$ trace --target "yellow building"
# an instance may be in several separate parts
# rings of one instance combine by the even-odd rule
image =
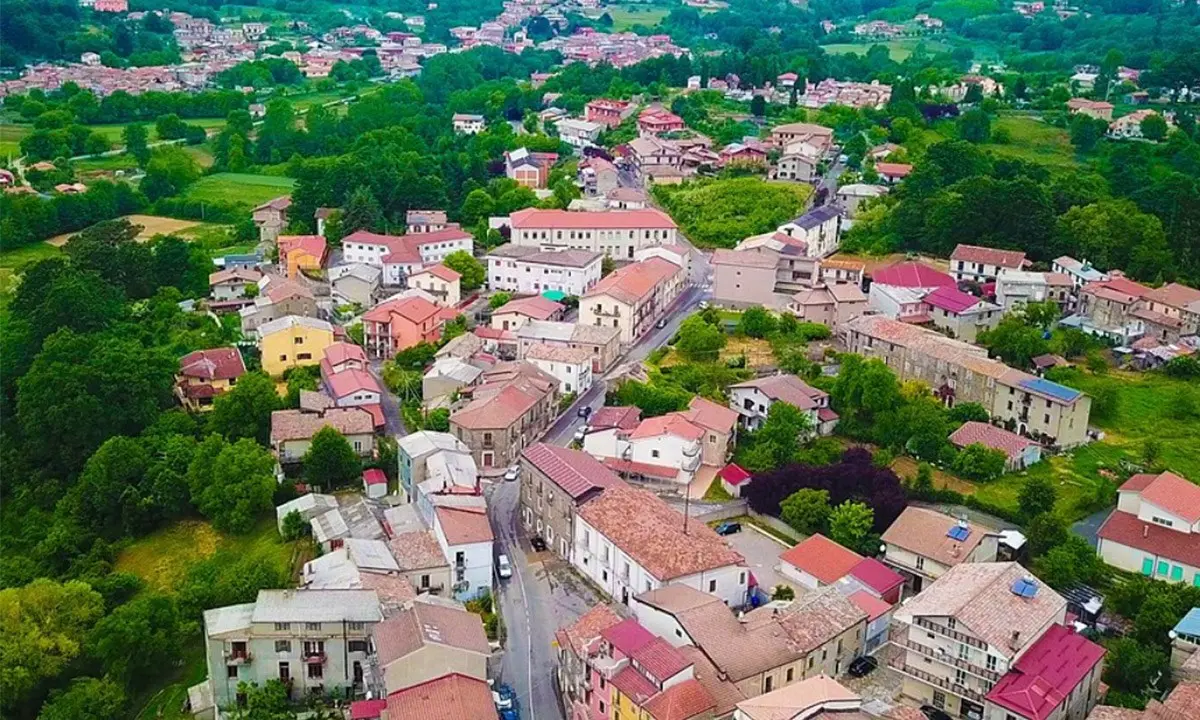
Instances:
[[[334,342],[333,329],[329,323],[318,319],[292,315],[265,323],[258,328],[262,368],[271,376],[280,376],[289,368],[318,364],[322,360],[325,350]]]
[[[280,235],[277,241],[279,252],[280,264],[286,267],[287,277],[294,279],[300,271],[318,271],[322,269],[328,255],[328,248],[325,238],[319,235],[302,235],[290,236]]]

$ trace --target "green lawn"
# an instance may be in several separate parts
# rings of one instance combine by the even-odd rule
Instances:
[[[999,128],[1006,129],[1011,135],[1011,142],[1004,144],[989,143],[985,146],[998,155],[1071,169],[1079,167],[1080,163],[1077,157],[1066,130],[1045,123],[1035,118],[1023,116],[1001,116],[992,123],[993,132]]]
[[[0,156],[11,156],[15,157],[20,155],[19,141],[33,130],[32,125],[27,123],[0,122]],[[126,124],[99,124],[86,126],[91,130],[99,134],[111,143],[115,149],[123,145],[122,137]],[[226,123],[226,118],[185,118],[186,123],[203,127],[207,130],[223,128]],[[158,139],[153,122],[146,122],[149,139],[152,143]]]
[[[625,32],[638,25],[654,28],[668,16],[670,11],[668,7],[651,6],[636,4],[608,6],[605,10],[613,20],[612,32]]]
[[[19,281],[18,276],[21,270],[27,265],[37,261],[61,255],[61,249],[48,244],[39,242],[27,246],[0,251],[0,316],[6,312],[8,304],[16,290]]]
[[[923,38],[910,38],[906,39],[888,41],[851,43],[838,43],[821,46],[824,51],[832,55],[856,54],[865,55],[870,48],[875,45],[882,45],[888,49],[890,58],[897,62],[902,62],[912,55],[918,44],[924,44],[927,53],[932,54],[951,51],[951,45],[941,41]]]
[[[252,207],[280,196],[290,193],[295,183],[292,179],[284,177],[236,173],[219,173],[213,175],[205,176],[185,190],[183,197],[189,200],[238,204]]]

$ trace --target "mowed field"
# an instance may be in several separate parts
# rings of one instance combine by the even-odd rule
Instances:
[[[218,173],[213,175],[205,176],[185,190],[181,197],[187,200],[192,201],[232,204],[253,207],[273,199],[290,193],[295,183],[293,179],[284,177],[235,173]]]
[[[143,230],[138,236],[138,240],[145,241],[159,234],[175,234],[184,233],[205,223],[158,216],[135,214],[124,217],[133,224],[142,226]],[[71,232],[56,236],[47,240],[46,244],[56,247],[60,247],[66,243],[69,238],[78,232]]]
[[[824,51],[833,55],[858,54],[864,56],[873,45],[882,45],[888,49],[890,58],[897,62],[902,62],[912,55],[918,45],[924,44],[927,52],[931,54],[946,52],[952,49],[950,45],[941,41],[924,38],[911,38],[887,41],[852,43],[837,43],[821,46]]]
[[[24,123],[2,122],[0,126],[0,156],[11,156],[16,157],[20,155],[20,140],[33,131],[33,125]],[[86,126],[91,130],[103,136],[116,149],[123,146],[122,135],[127,124],[100,124]],[[210,131],[222,129],[226,123],[226,118],[191,118],[184,121],[189,124],[201,126]],[[144,123],[147,127],[150,143],[159,140],[152,121]]]
[[[612,32],[625,32],[637,25],[642,25],[648,27],[654,27],[667,17],[670,11],[669,7],[637,4],[607,6],[605,10],[613,20]]]
[[[1040,163],[1065,169],[1076,169],[1080,164],[1066,130],[1049,124],[1032,117],[1018,116],[1001,116],[993,121],[992,128],[994,133],[998,129],[1007,130],[1011,137],[1011,142],[1004,144],[990,143],[986,145],[988,149],[1001,156]]]

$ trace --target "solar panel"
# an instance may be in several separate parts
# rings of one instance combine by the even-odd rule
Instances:
[[[1029,579],[1022,578],[1015,581],[1011,588],[1012,592],[1020,597],[1029,599],[1035,597],[1038,591],[1036,583]]]
[[[947,532],[947,536],[957,541],[965,541],[969,536],[970,532],[969,528],[961,525],[955,525]]]
[[[1049,396],[1064,402],[1071,402],[1077,399],[1082,393],[1079,391],[1042,378],[1030,378],[1020,382],[1021,387],[1034,392]]]

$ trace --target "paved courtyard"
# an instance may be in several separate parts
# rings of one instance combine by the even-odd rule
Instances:
[[[775,570],[779,555],[789,547],[781,542],[751,526],[743,523],[741,531],[725,537],[732,547],[743,555],[759,586],[769,593],[771,588],[782,583],[796,587],[795,583],[787,582]],[[799,594],[800,588],[796,588]]]

